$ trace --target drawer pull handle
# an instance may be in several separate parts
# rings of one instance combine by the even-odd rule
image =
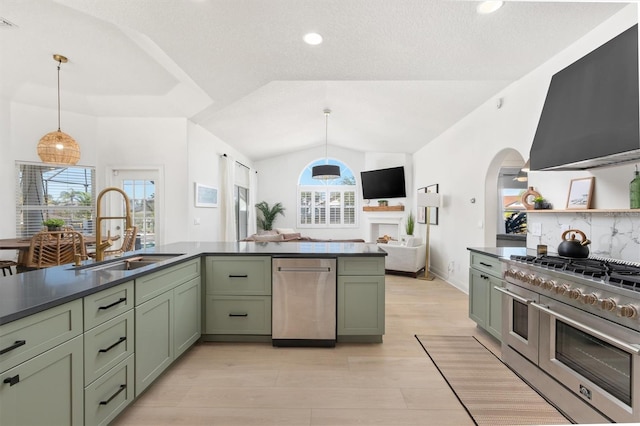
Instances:
[[[482,265],[486,267],[494,267],[490,264],[488,264],[483,262],[479,262],[481,266]]]
[[[229,313],[228,316],[231,317],[248,317],[248,313]]]
[[[126,301],[128,299],[124,298],[120,298],[119,300],[110,304],[106,306],[101,306],[97,309],[101,310],[105,310],[115,306]]]
[[[15,349],[26,344],[26,340],[18,340],[14,342],[14,344],[8,347],[1,350],[0,351],[0,355],[2,355]]]
[[[16,384],[20,381],[20,379],[19,375],[16,375],[16,376],[4,379],[3,382],[4,383],[8,384],[11,386],[15,385]]]
[[[126,337],[120,337],[120,339],[116,342],[107,348],[105,349],[101,349],[100,348],[99,353],[105,353],[109,351],[121,343],[125,341],[126,341]]]
[[[230,273],[229,278],[248,278],[248,275],[247,274],[241,275],[233,275],[231,274]]]
[[[114,393],[110,398],[105,401],[100,401],[99,405],[106,405],[109,403],[123,391],[125,390],[127,386],[123,384],[122,386],[121,384],[119,390]]]

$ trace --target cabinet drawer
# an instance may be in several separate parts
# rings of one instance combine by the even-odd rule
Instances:
[[[133,353],[134,351],[134,311],[131,310],[100,325],[85,333],[84,338],[84,355],[85,386],[87,385]]]
[[[207,294],[234,295],[271,295],[271,257],[267,256],[252,257],[228,256],[226,257],[208,257],[206,261]]]
[[[356,276],[369,275],[385,275],[385,258],[381,256],[372,257],[338,257],[338,275],[352,275]]]
[[[471,267],[481,270],[487,273],[496,277],[501,278],[502,274],[501,269],[501,264],[498,258],[493,257],[481,254],[474,252],[470,252],[470,257]]]
[[[133,280],[125,283],[102,291],[91,295],[84,298],[84,330],[88,330],[131,309],[134,305],[133,284]]]
[[[206,322],[205,326],[207,334],[236,334],[271,335],[271,296],[209,296],[207,297],[206,312]]]
[[[135,292],[136,306],[149,300],[175,287],[196,277],[200,276],[200,266],[201,262],[199,258],[141,277],[135,280]]]
[[[106,425],[118,415],[134,398],[134,356],[132,354],[93,383],[85,388],[84,394],[85,398],[85,425]]]
[[[0,372],[4,371],[52,348],[82,333],[82,299],[73,301],[7,324],[0,326],[0,353]]]

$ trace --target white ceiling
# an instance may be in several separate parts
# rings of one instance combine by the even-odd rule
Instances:
[[[0,98],[56,108],[56,64],[50,55],[58,52],[70,58],[61,71],[62,109],[98,116],[187,116],[255,161],[285,152],[323,145],[325,140],[324,108],[330,108],[328,144],[365,151],[413,153],[510,83],[517,80],[624,7],[625,3],[511,1],[493,15],[477,15],[474,1],[419,0],[0,0],[0,16],[17,27],[0,29]],[[323,35],[324,44],[308,47],[301,37],[312,30]]]

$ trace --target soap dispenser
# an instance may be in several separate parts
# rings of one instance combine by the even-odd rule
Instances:
[[[640,174],[638,170],[638,166],[636,165],[635,175],[634,179],[630,183],[630,209],[636,209],[640,208]]]

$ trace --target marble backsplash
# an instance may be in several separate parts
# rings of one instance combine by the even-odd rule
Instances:
[[[591,242],[589,246],[591,256],[616,259],[633,262],[640,262],[640,210],[636,212],[572,212],[543,212],[528,211],[527,223],[527,248],[535,249],[538,244],[547,245],[549,254],[557,254],[557,247],[562,241],[561,237],[563,232],[568,229],[577,229],[583,232]],[[534,235],[539,231],[540,235]]]

